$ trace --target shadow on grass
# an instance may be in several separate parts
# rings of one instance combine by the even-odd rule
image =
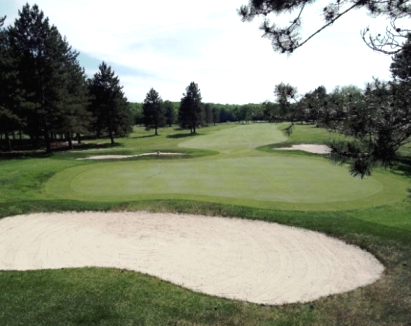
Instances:
[[[124,145],[120,143],[113,143],[115,144],[107,143],[81,143],[83,144],[74,145],[74,149],[77,150],[96,149],[105,149],[119,147],[123,147]],[[55,151],[65,151],[69,149],[67,148],[62,148],[58,150]]]
[[[51,153],[48,153],[44,150],[39,149],[35,150],[23,150],[7,152],[0,152],[0,160],[22,159],[43,158],[47,158],[52,157],[54,153],[68,152],[72,150],[67,146],[63,146],[65,147],[54,148]],[[119,147],[123,147],[125,145],[118,143],[113,144],[109,143],[83,143],[81,144],[76,144],[73,146],[73,150],[79,151],[93,149],[107,149]]]
[[[394,169],[391,170],[391,172],[395,174],[404,176],[408,178],[411,178],[411,158],[409,157],[400,157],[397,164]]]
[[[23,159],[42,158],[46,158],[50,157],[54,154],[52,153],[47,153],[46,151],[42,150],[29,150],[25,151],[0,152],[0,160]]]
[[[167,138],[176,139],[192,137],[198,136],[201,134],[195,133],[197,134],[187,133],[178,133],[180,134],[168,135]]]
[[[142,139],[147,138],[158,137],[159,135],[152,134],[150,135],[139,136],[133,137],[128,137],[131,139]]]

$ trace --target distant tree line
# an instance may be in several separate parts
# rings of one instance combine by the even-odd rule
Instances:
[[[13,25],[7,28],[3,27],[5,17],[0,20],[0,150],[12,151],[13,141],[27,137],[31,148],[45,148],[47,152],[52,152],[52,142],[57,139],[64,139],[72,149],[74,137],[80,141],[80,134],[94,134],[97,138],[107,134],[114,144],[114,137],[122,137],[131,132],[133,123],[130,108],[119,81],[109,66],[104,62],[99,66],[99,70],[92,79],[87,78],[84,70],[77,60],[79,53],[73,50],[69,43],[49,21],[36,5],[25,4]]]
[[[201,92],[197,83],[191,82],[187,88],[180,102],[163,101],[160,95],[153,88],[149,90],[143,103],[129,103],[135,125],[144,125],[147,130],[154,129],[156,135],[158,132],[158,128],[177,124],[184,129],[189,129],[192,133],[196,133],[198,127],[205,127],[219,123],[234,122],[248,123],[252,121],[262,121],[268,119],[264,112],[265,108],[263,104],[255,104],[251,103],[242,105],[229,104],[207,103],[202,102]]]

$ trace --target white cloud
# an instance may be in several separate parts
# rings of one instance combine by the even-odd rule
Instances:
[[[150,88],[154,87],[164,99],[179,100],[186,86],[192,81],[199,83],[204,101],[227,103],[259,102],[272,98],[274,85],[283,81],[297,86],[300,91],[307,91],[323,84],[330,90],[337,85],[355,84],[361,86],[373,76],[389,79],[388,69],[391,59],[372,52],[361,40],[359,32],[370,23],[377,29],[385,28],[386,21],[367,18],[364,13],[356,12],[344,18],[312,39],[289,58],[273,52],[269,41],[261,38],[261,33],[258,29],[259,22],[242,23],[235,10],[247,0],[214,0],[202,1],[176,0],[140,1],[118,0],[114,2],[106,0],[39,0],[35,1],[75,49],[89,57],[108,62],[116,71],[130,101],[142,101]],[[318,11],[322,8],[321,4],[309,10],[304,31],[314,31],[319,24]],[[15,14],[27,1],[14,0]],[[86,66],[89,75],[98,67]]]

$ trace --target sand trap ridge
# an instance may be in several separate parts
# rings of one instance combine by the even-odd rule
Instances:
[[[15,216],[0,220],[0,270],[26,270],[92,266],[124,268],[150,274],[196,291],[222,297],[266,304],[276,304],[311,301],[323,296],[351,290],[372,283],[380,277],[383,267],[372,255],[358,248],[315,232],[265,222],[189,215],[153,214],[141,212],[107,213],[86,212],[82,213],[36,214]]]
[[[84,158],[79,158],[76,160],[87,160],[89,159],[94,160],[113,159],[120,159],[136,157],[149,156],[153,156],[172,155],[184,155],[184,153],[180,153],[162,152],[153,152],[151,153],[146,153],[134,155],[101,155],[91,156]]]
[[[299,144],[295,145],[290,146],[292,147],[274,148],[277,150],[301,150],[312,153],[321,154],[326,154],[330,153],[331,149],[327,146],[326,145],[306,144]]]

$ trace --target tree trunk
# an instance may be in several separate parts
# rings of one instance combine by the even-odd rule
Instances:
[[[45,121],[44,128],[44,136],[46,148],[46,153],[50,153],[52,152],[50,136],[50,132],[48,127],[47,118],[45,115],[44,120]]]
[[[7,149],[10,153],[12,151],[12,147],[10,138],[9,137],[9,133],[6,129],[5,134],[5,138]]]
[[[76,136],[78,144],[81,144],[81,138],[80,133],[76,133]]]
[[[68,141],[69,148],[72,150],[73,149],[73,145],[71,133],[69,131],[66,136]]]
[[[111,145],[114,145],[115,144],[113,134],[111,127],[109,129],[109,134],[111,142]]]

